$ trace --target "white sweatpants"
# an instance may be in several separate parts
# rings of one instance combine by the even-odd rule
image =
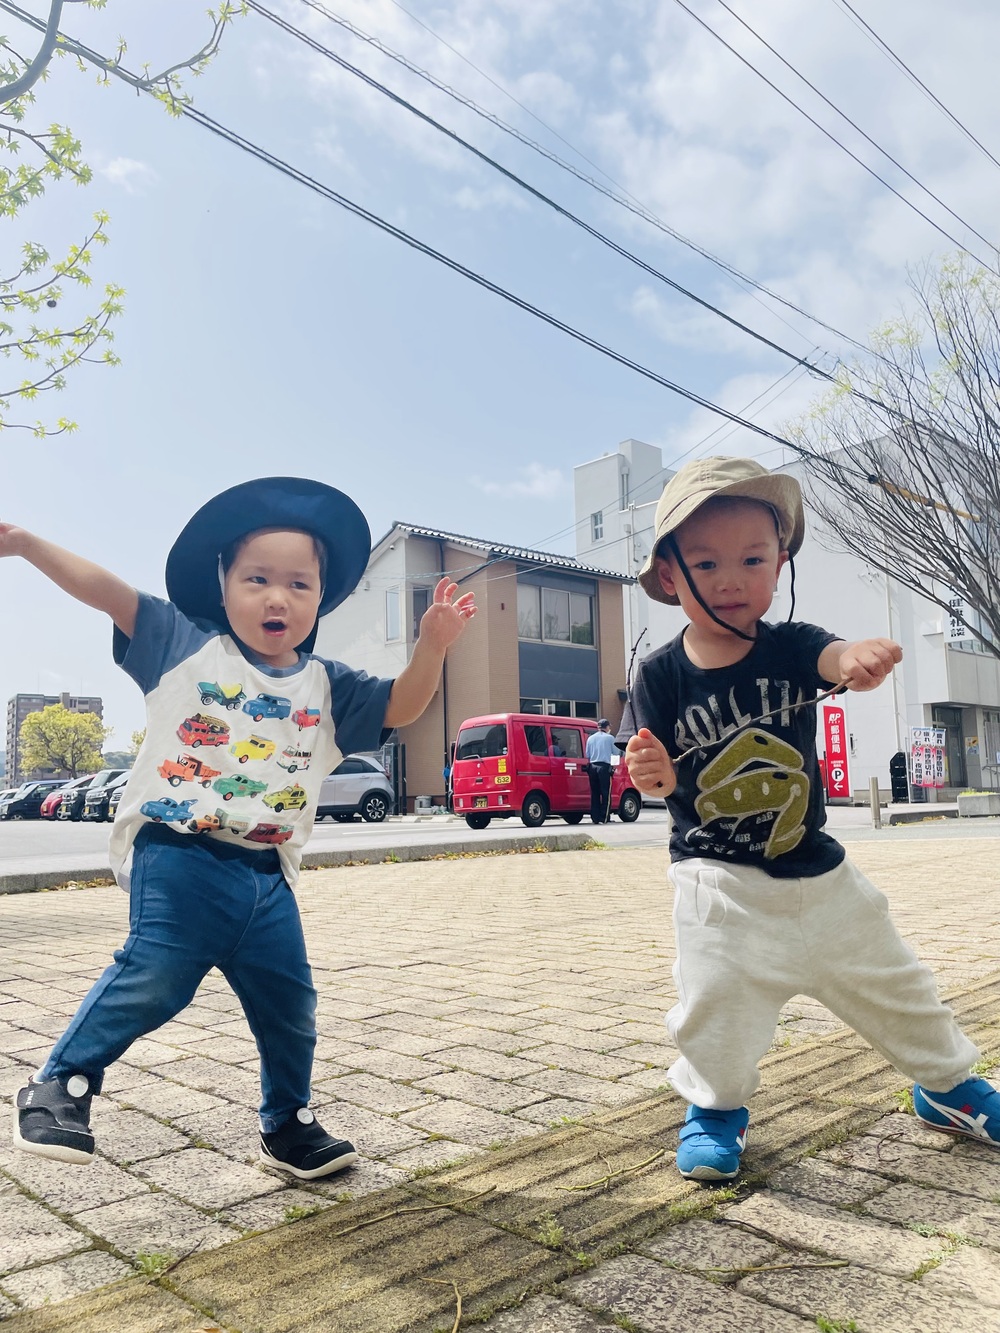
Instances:
[[[979,1053],[938,996],[932,973],[901,939],[889,917],[887,898],[846,859],[834,870],[811,879],[775,879],[759,869],[698,858],[672,863],[669,874],[675,890],[674,917],[677,957],[674,974],[679,1000],[665,1020],[680,1053],[667,1075],[680,1096],[704,1108],[732,1109],[745,1105],[761,1080],[756,1066],[770,1046],[782,1006],[797,993],[817,999],[876,1048],[909,1079],[935,1091],[948,1091],[966,1078]]]

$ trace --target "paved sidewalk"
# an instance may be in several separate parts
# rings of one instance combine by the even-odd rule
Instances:
[[[673,998],[671,936],[663,850],[542,853],[310,872],[299,891],[320,997],[320,1043],[313,1087],[323,1123],[355,1139],[365,1156],[360,1166],[327,1182],[293,1185],[255,1165],[256,1054],[236,1002],[219,977],[210,977],[181,1018],[135,1046],[113,1071],[93,1116],[102,1155],[90,1168],[62,1167],[0,1146],[0,1313],[17,1333],[62,1329],[193,1332],[214,1324],[241,1331],[451,1329],[457,1288],[470,1316],[511,1305],[485,1326],[493,1333],[592,1333],[616,1318],[644,1331],[815,1328],[817,1314],[832,1328],[926,1333],[966,1320],[1000,1331],[1000,1155],[921,1131],[911,1117],[890,1114],[901,1079],[812,1000],[788,1005],[754,1110],[747,1186],[735,1195],[682,1182],[670,1164],[682,1103],[661,1091],[672,1054],[661,1018]],[[850,854],[889,895],[902,931],[933,966],[986,1053],[1000,1058],[1000,902],[994,840],[972,838],[856,844]],[[126,900],[113,889],[87,889],[0,898],[0,1092],[9,1095],[41,1060],[126,929]]]

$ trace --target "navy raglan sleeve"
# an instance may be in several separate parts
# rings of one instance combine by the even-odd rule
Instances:
[[[665,650],[660,650],[640,663],[626,703],[620,727],[615,739],[619,748],[624,749],[631,737],[644,727],[651,731],[671,753],[675,753],[674,726],[676,719],[675,690],[671,688],[671,676]]]
[[[838,641],[841,637],[818,626],[802,622],[792,622],[776,627],[780,631],[796,661],[801,677],[807,687],[823,691],[839,682],[825,680],[818,672],[818,660],[824,649],[831,643]]]
[[[384,720],[394,679],[374,677],[362,671],[355,671],[339,662],[324,661],[331,687],[332,710],[337,748],[344,754],[378,750],[391,733],[391,728],[384,728]]]
[[[135,626],[131,639],[115,626],[113,640],[113,660],[148,694],[155,689],[164,675],[199,650],[207,642],[220,634],[218,629],[189,619],[171,602],[140,592]]]

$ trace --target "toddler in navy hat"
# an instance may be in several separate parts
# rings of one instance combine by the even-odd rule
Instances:
[[[349,1167],[358,1158],[353,1145],[324,1131],[309,1108],[316,1000],[294,893],[303,846],[311,831],[321,782],[347,752],[378,749],[392,729],[416,720],[434,695],[446,651],[475,613],[474,599],[445,578],[437,584],[409,664],[395,680],[376,678],[312,654],[318,620],[353,592],[370,558],[370,530],[359,508],[342,491],[298,478],[264,478],[238,485],[209,501],[187,524],[167,558],[167,601],[139,592],[114,574],[13,525],[0,523],[0,555],[20,555],[76,599],[107,613],[114,622],[114,658],[145,692],[147,731],[114,824],[110,849],[115,878],[131,893],[129,938],[87,996],[41,1070],[16,1096],[14,1143],[24,1150],[69,1162],[88,1163],[95,1153],[89,1113],[107,1067],[137,1039],[166,1023],[188,1004],[211,967],[220,969],[238,997],[256,1041],[261,1060],[260,1154],[263,1162],[305,1180]]]

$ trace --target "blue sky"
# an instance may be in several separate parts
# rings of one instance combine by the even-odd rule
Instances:
[[[550,329],[117,83],[103,90],[64,60],[37,93],[37,121],[70,123],[96,172],[90,187],[58,186],[6,229],[8,255],[28,236],[63,245],[81,236],[98,207],[111,213],[110,240],[93,273],[127,288],[126,314],[117,324],[118,370],[88,368],[72,377],[56,408],[81,423],[77,435],[41,442],[14,431],[1,440],[0,514],[109,566],[138,586],[160,594],[166,550],[195,507],[229,484],[274,472],[317,476],[357,499],[377,537],[397,519],[509,542],[573,551],[572,468],[632,436],[663,446],[667,462],[688,451],[750,453],[773,465],[782,455],[753,433],[715,434],[717,418]],[[670,0],[407,0],[428,31],[391,0],[330,0],[329,7],[592,175],[600,168],[672,227],[858,339],[904,302],[907,272],[947,252],[949,243],[824,138]],[[640,362],[737,412],[773,384],[792,364],[683,300],[342,71],[253,14],[234,25],[210,71],[188,85],[201,109],[447,254]],[[733,0],[733,8],[923,182],[988,237],[998,212],[1000,173],[878,50],[835,0]],[[846,348],[836,337],[750,293],[710,264],[587,188],[295,0],[274,0],[273,8],[465,136],[649,262],[787,347],[831,367]],[[0,702],[20,690],[101,694],[118,746],[144,721],[140,693],[110,661],[110,626],[17,561],[0,566],[8,631],[0,665]],[[944,8],[930,0],[857,0],[856,10],[995,153],[995,61],[1000,15],[987,0]],[[196,49],[208,33],[202,0],[111,0],[103,14],[67,4],[63,29],[103,52],[125,36],[129,66],[167,67]],[[974,238],[886,163],[753,39],[716,0],[686,2],[828,127],[957,237]],[[810,375],[790,376],[751,409],[772,430],[805,410],[822,388]],[[541,125],[438,39],[442,37],[546,123]],[[5,15],[0,27],[24,51],[36,40]]]

